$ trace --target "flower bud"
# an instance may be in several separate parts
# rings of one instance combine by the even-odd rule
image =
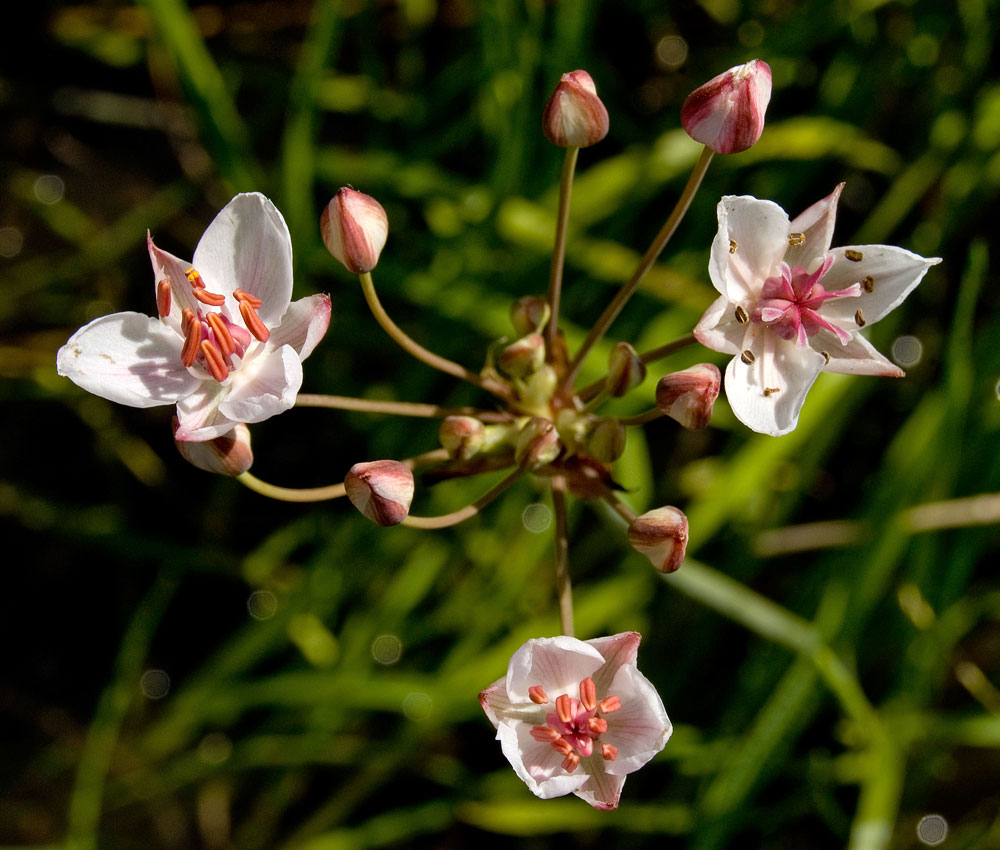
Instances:
[[[542,417],[533,417],[525,423],[519,435],[515,453],[515,458],[518,464],[524,465],[533,470],[539,469],[555,460],[561,452],[562,447],[557,430],[551,421]]]
[[[522,336],[538,331],[546,325],[551,315],[551,308],[544,296],[530,295],[519,298],[511,307],[511,320],[516,332]]]
[[[626,429],[620,422],[614,419],[604,419],[599,421],[589,435],[587,442],[587,447],[591,455],[601,462],[611,463],[618,459],[624,452],[626,441]]]
[[[193,465],[207,472],[235,477],[247,471],[253,463],[253,454],[251,448],[250,431],[246,424],[239,423],[226,434],[207,441],[197,442],[175,440],[175,444],[182,457]],[[173,419],[173,430],[175,434],[178,429],[179,423],[176,415]]]
[[[523,380],[516,382],[520,408],[525,411],[545,411],[559,383],[559,377],[551,365],[543,364],[538,370]]]
[[[439,430],[439,438],[442,445],[452,458],[468,460],[481,450],[485,442],[485,426],[481,421],[473,417],[465,416],[448,416],[443,421]]]
[[[386,213],[380,204],[373,198],[347,186],[337,192],[323,211],[320,224],[323,241],[329,252],[352,273],[359,274],[371,271],[376,265],[387,238],[388,224]]]
[[[605,386],[610,395],[617,397],[621,397],[640,384],[645,378],[647,370],[634,348],[626,342],[619,342],[613,347],[609,360],[608,375]]]
[[[545,340],[539,333],[531,333],[505,347],[500,353],[497,360],[497,365],[507,375],[514,378],[523,378],[536,372],[541,368],[545,361]]]
[[[381,526],[393,526],[404,520],[408,514],[414,491],[414,480],[411,470],[402,463],[392,460],[381,460],[373,462],[359,463],[352,467],[344,481],[347,496],[353,505],[369,519]]]
[[[628,539],[634,549],[647,557],[656,569],[664,573],[669,573],[678,569],[684,559],[688,537],[688,521],[683,512],[673,506],[666,506],[648,512],[636,518],[628,528]]]
[[[586,448],[587,440],[595,425],[594,417],[588,414],[579,412],[571,406],[560,408],[556,414],[555,423],[561,440],[571,454]]]
[[[771,96],[772,80],[770,67],[763,60],[753,60],[743,65],[737,66],[717,76],[697,89],[688,96],[681,108],[681,123],[689,136],[718,153],[728,154],[744,151],[757,142],[763,130],[765,112]]]
[[[546,105],[543,115],[543,132],[549,141],[560,147],[588,147],[602,140],[607,134],[609,127],[609,117],[606,109],[596,93],[596,87],[590,75],[586,71],[578,70],[564,75]]]
[[[672,418],[688,429],[695,430],[706,427],[710,420],[714,404],[720,389],[721,376],[718,368],[714,364],[702,363],[678,372],[669,374],[661,378],[656,387],[656,404],[663,413]]]

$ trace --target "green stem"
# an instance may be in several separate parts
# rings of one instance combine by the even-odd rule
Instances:
[[[552,477],[552,492],[555,520],[555,547],[556,551],[555,566],[556,587],[562,634],[574,637],[574,625],[571,578],[569,568],[568,547],[568,523],[566,499],[566,481],[562,475]]]
[[[630,417],[621,417],[617,419],[620,424],[627,427],[632,426],[641,426],[657,419],[661,418],[664,414],[657,406],[641,414]]]
[[[579,147],[567,147],[564,161],[560,187],[559,204],[549,282],[548,302],[551,309],[551,314],[546,331],[547,348],[549,360],[553,358],[557,336],[562,278],[563,273],[572,184],[579,151]]]
[[[474,502],[456,511],[444,515],[425,517],[411,515],[406,517],[400,524],[411,527],[432,530],[456,525],[477,514],[481,509],[490,504],[518,480],[525,473],[526,468],[522,466],[518,468]]]
[[[442,407],[438,405],[384,400],[374,400],[319,394],[299,394],[296,399],[296,406],[327,408],[356,411],[377,414],[385,414],[423,418],[443,418],[451,416],[470,416],[485,422],[511,422],[511,416],[503,412],[483,410],[469,406],[455,407]]]

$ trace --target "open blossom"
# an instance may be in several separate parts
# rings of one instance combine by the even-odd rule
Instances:
[[[616,809],[626,775],[637,770],[662,750],[673,730],[657,692],[634,664],[641,636],[633,631],[585,641],[565,636],[529,640],[513,654],[506,675],[480,694],[480,704],[495,727],[503,752],[517,774],[535,795],[545,799],[572,793],[601,810]]]
[[[173,437],[179,441],[208,441],[227,434],[239,423],[256,423],[292,407],[302,382],[302,363],[326,332],[330,318],[330,301],[327,295],[312,295],[290,304],[292,288],[291,238],[280,212],[261,193],[238,194],[214,219],[197,245],[190,264],[156,247],[147,235],[147,246],[153,269],[158,318],[128,311],[98,318],[76,332],[57,354],[57,371],[83,388],[105,399],[137,408],[176,403],[178,426]]]
[[[789,223],[788,215],[776,204],[748,196],[725,196],[718,205],[719,230],[713,243],[709,271],[714,287],[721,293],[693,331],[698,340],[711,349],[735,355],[725,373],[725,391],[735,415],[752,430],[778,437],[795,429],[806,394],[821,371],[900,377],[905,373],[883,356],[857,331],[875,322],[901,303],[939,258],[927,259],[898,247],[875,245],[830,248],[841,185]]]

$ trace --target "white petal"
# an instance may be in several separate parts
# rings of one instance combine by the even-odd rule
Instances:
[[[271,330],[270,344],[276,348],[282,345],[289,345],[298,353],[300,360],[304,360],[312,351],[325,334],[329,325],[331,314],[331,305],[329,295],[318,294],[294,301],[281,319],[281,325]]]
[[[257,312],[267,326],[276,325],[288,307],[292,290],[292,253],[289,233],[281,214],[267,198],[258,193],[238,194],[215,218],[203,235],[194,253],[193,265],[200,272],[208,290],[230,296],[237,287],[261,299],[263,303]]]
[[[892,377],[904,377],[904,371],[894,364],[874,348],[870,342],[858,333],[853,333],[850,341],[845,345],[841,344],[838,337],[823,328],[809,342],[814,349],[828,353],[831,360],[823,367],[823,371],[838,373]]]
[[[535,741],[530,734],[531,726],[526,723],[500,723],[497,736],[504,754],[519,777],[525,782],[532,793],[541,798],[548,799],[573,792],[587,781],[588,775],[578,766],[573,773],[567,773],[561,766],[564,756],[546,743]]]
[[[302,369],[298,354],[287,344],[276,350],[272,350],[268,347],[257,356],[244,362],[237,372],[233,373],[233,384],[227,396],[219,405],[220,412],[234,421],[249,423],[261,422],[292,407],[302,382]]]
[[[838,200],[845,184],[841,182],[830,195],[813,204],[791,222],[789,228],[790,232],[801,233],[805,239],[802,243],[789,247],[784,259],[791,266],[801,266],[811,271],[830,248],[834,229]]]
[[[703,345],[713,350],[725,353],[735,354],[741,351],[741,345],[747,327],[737,321],[735,313],[736,305],[723,295],[716,300],[706,311],[693,331],[695,338]]]
[[[832,251],[836,258],[834,264],[821,282],[827,291],[843,289],[870,276],[872,292],[868,292],[864,286],[860,296],[830,301],[822,305],[821,315],[834,323],[845,327],[855,324],[855,311],[861,308],[865,324],[873,324],[901,303],[922,279],[930,267],[940,262],[940,258],[927,259],[901,248],[880,245],[838,247]],[[850,261],[845,255],[849,251],[862,255],[860,261]]]
[[[605,716],[609,729],[600,737],[600,742],[611,744],[619,749],[616,759],[605,764],[606,773],[616,775],[625,775],[639,769],[663,749],[672,732],[672,727],[658,693],[646,677],[634,665],[625,665],[620,668],[610,686],[609,695],[619,696],[622,708]]]
[[[140,408],[169,404],[194,392],[201,382],[180,365],[180,354],[183,340],[175,331],[157,319],[135,312],[122,312],[98,318],[77,331],[57,353],[57,372],[91,393],[117,403]]]
[[[786,213],[776,204],[749,196],[724,196],[717,207],[719,228],[712,247],[709,271],[713,284],[720,293],[735,303],[756,300],[765,279],[773,274],[788,247],[789,220]],[[735,242],[735,250],[730,249]]]
[[[189,307],[196,312],[200,309],[204,312],[206,309],[205,305],[197,301],[192,294],[192,286],[184,274],[191,264],[156,246],[147,232],[147,248],[154,274],[154,301],[155,299],[155,284],[164,278],[171,286],[171,306],[168,322],[180,335],[182,310]]]
[[[598,810],[616,810],[625,780],[625,775],[613,775],[605,769],[615,762],[605,762],[601,756],[598,745],[596,754],[586,761],[585,769],[589,775],[588,781],[580,788],[573,793]]]
[[[177,407],[178,427],[174,434],[174,439],[180,441],[199,442],[214,439],[224,435],[234,428],[238,422],[229,418],[220,412],[219,403],[227,395],[228,387],[224,387],[213,380],[204,380],[196,392],[178,401]]]
[[[641,635],[636,632],[626,632],[609,636],[596,638],[585,642],[599,651],[605,661],[604,665],[593,674],[592,678],[595,684],[596,692],[600,695],[606,695],[613,679],[622,665],[630,665],[635,666],[638,648],[641,641]]]
[[[580,640],[565,636],[529,640],[514,653],[509,664],[506,682],[508,696],[514,702],[530,700],[527,689],[540,684],[552,701],[561,694],[570,693],[575,699],[579,694],[579,683],[604,665],[604,659],[598,650]]]

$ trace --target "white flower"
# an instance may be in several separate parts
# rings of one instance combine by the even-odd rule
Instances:
[[[790,222],[786,213],[774,203],[747,196],[725,196],[718,205],[719,230],[713,243],[709,271],[714,287],[722,294],[706,312],[693,332],[697,339],[711,349],[736,355],[725,372],[725,391],[735,415],[752,430],[778,437],[795,429],[804,398],[820,371],[900,377],[905,373],[879,353],[858,331],[863,326],[873,324],[902,302],[939,258],[926,259],[899,247],[877,245],[830,248],[841,184],[833,192]]]
[[[506,675],[480,694],[480,704],[495,727],[503,752],[517,774],[535,795],[545,799],[572,793],[601,810],[616,809],[626,775],[637,770],[662,750],[673,729],[656,690],[634,665],[641,636],[633,631],[586,641],[564,636],[529,640],[513,654]]]
[[[138,408],[176,403],[179,425],[174,436],[179,441],[206,441],[228,434],[236,424],[259,422],[292,407],[302,381],[301,363],[325,334],[330,320],[330,301],[327,295],[313,295],[290,304],[292,285],[291,239],[281,214],[263,194],[239,194],[220,212],[202,236],[190,264],[156,247],[147,235],[147,244],[155,279],[158,319],[130,311],[98,318],[76,332],[57,354],[57,371],[86,390],[111,401]]]

